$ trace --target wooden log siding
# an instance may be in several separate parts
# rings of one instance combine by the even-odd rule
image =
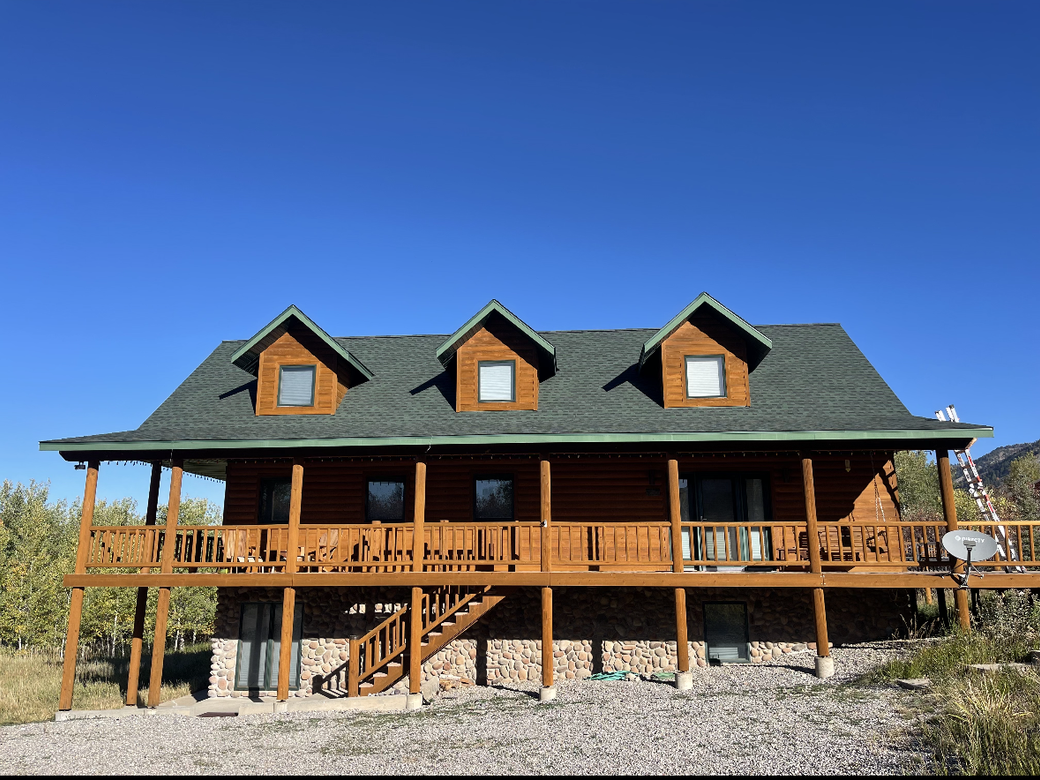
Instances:
[[[456,411],[537,410],[539,384],[537,351],[533,344],[513,327],[496,317],[491,317],[484,326],[459,347],[455,360],[457,377],[456,398]],[[478,393],[479,385],[479,361],[515,360],[515,402],[480,402]]]
[[[746,346],[734,327],[713,314],[696,314],[672,333],[661,345],[661,363],[664,407],[668,408],[690,407],[750,406],[750,398]],[[686,355],[723,355],[725,360],[726,396],[721,398],[686,398]]]
[[[325,344],[305,328],[295,328],[280,337],[260,354],[258,370],[256,401],[256,412],[257,416],[296,414],[333,414],[347,392],[346,373],[339,365],[340,358]],[[315,365],[314,405],[309,407],[278,407],[279,367],[292,365]]]

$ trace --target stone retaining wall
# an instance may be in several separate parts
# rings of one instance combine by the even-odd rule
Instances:
[[[554,675],[561,680],[584,679],[598,672],[625,671],[641,674],[676,670],[674,592],[668,589],[559,588],[554,590]],[[423,663],[423,681],[440,677],[461,678],[481,684],[541,679],[541,610],[539,588],[519,588],[467,632]],[[307,696],[317,687],[326,695],[345,696],[349,634],[363,635],[409,600],[409,589],[337,588],[299,588],[296,605],[304,610],[300,689],[291,695]],[[773,662],[790,653],[815,649],[811,593],[800,589],[686,589],[690,656],[700,668],[707,666],[703,622],[703,603],[717,601],[742,602],[747,606],[751,662]],[[830,642],[838,644],[888,638],[902,634],[914,608],[912,590],[830,590],[826,593]],[[233,691],[241,604],[252,601],[281,602],[280,589],[226,588],[219,591],[210,681],[210,696],[247,696],[249,691]],[[407,687],[406,679],[394,687]]]

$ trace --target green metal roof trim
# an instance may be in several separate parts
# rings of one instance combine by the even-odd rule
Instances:
[[[256,334],[232,355],[231,360],[233,364],[255,375],[260,353],[285,331],[285,325],[287,321],[294,318],[328,346],[351,367],[366,380],[372,379],[373,375],[370,370],[298,308],[294,304],[290,306]]]
[[[659,348],[660,344],[698,309],[704,306],[708,306],[738,328],[756,348],[758,360],[773,348],[770,339],[726,307],[713,298],[706,292],[702,292],[695,300],[688,305],[662,328],[643,344],[639,364],[641,368],[653,353]]]
[[[537,348],[547,355],[550,360],[551,370],[546,373],[551,376],[557,371],[556,348],[494,298],[493,299],[437,348],[436,355],[441,364],[446,366],[454,356],[460,344],[476,331],[492,313],[497,313],[518,329],[535,344]]]
[[[741,432],[593,434],[555,434],[389,437],[368,437],[325,439],[256,440],[223,441],[219,440],[180,441],[69,443],[60,440],[40,442],[41,451],[79,452],[234,449],[326,448],[467,445],[580,443],[592,444],[732,442],[756,442],[766,443],[786,441],[932,440],[988,438],[993,436],[993,429],[988,426],[949,430],[808,431],[770,432]]]

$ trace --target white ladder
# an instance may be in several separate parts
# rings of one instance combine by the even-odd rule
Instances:
[[[953,450],[962,471],[970,496],[975,502],[983,519],[984,524],[992,525],[996,532],[997,540],[1001,548],[1001,552],[1005,552],[1009,561],[1018,561],[1019,557],[1015,548],[1007,536],[1006,529],[1001,523],[999,516],[990,499],[977,468],[967,448],[960,450]],[[952,403],[945,410],[952,422],[961,422]],[[942,410],[936,410],[935,415],[941,421],[947,421],[947,417]]]

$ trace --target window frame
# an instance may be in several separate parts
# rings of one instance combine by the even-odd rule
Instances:
[[[708,640],[708,606],[738,605],[743,607],[744,621],[744,634],[745,640],[743,650],[743,656],[735,660],[722,660],[717,658],[713,661],[718,664],[727,663],[751,663],[749,612],[746,601],[727,600],[723,601],[702,601],[702,615],[703,637],[705,648],[705,660],[712,665],[711,646]]]
[[[726,354],[684,354],[683,371],[683,383],[685,399],[689,400],[712,399],[724,399],[728,398],[728,386],[726,374]],[[717,395],[690,395],[689,380],[689,366],[691,359],[702,360],[708,358],[714,358],[720,361],[720,366],[721,394]]]
[[[473,495],[472,506],[472,516],[474,522],[516,522],[516,483],[515,474],[511,473],[482,473],[473,475],[472,484],[472,491]],[[482,480],[509,480],[512,485],[511,495],[510,516],[508,519],[500,518],[479,518],[477,512],[477,482]]]
[[[276,392],[276,408],[313,408],[315,404],[317,377],[317,364],[280,364],[278,367],[278,380]],[[311,375],[311,396],[309,404],[283,404],[281,398],[281,393],[283,374],[284,369],[310,369]]]
[[[258,500],[257,503],[257,525],[272,526],[288,524],[289,520],[288,513],[284,521],[273,519],[273,505],[272,508],[272,520],[266,520],[263,515],[264,501],[264,492],[267,487],[276,483],[288,483],[290,488],[290,507],[289,511],[291,514],[291,476],[282,477],[274,476],[262,476],[260,479]]]
[[[477,365],[477,400],[478,404],[509,403],[516,403],[516,384],[517,372],[516,359],[492,360],[478,360]],[[482,389],[481,374],[481,369],[485,366],[494,366],[497,365],[509,365],[511,369],[510,396],[508,400],[499,399],[493,400],[486,400],[482,398],[481,389]]]
[[[366,523],[381,522],[407,522],[408,492],[408,483],[403,475],[371,475],[365,477],[365,486],[364,515]],[[370,517],[370,500],[369,486],[371,482],[400,483],[402,486],[402,511],[401,518],[397,520],[391,519],[386,519],[374,520]]]

